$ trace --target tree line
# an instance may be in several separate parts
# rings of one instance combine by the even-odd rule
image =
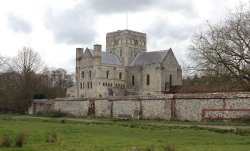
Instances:
[[[0,57],[0,112],[7,112],[26,113],[33,99],[53,98],[60,97],[65,97],[67,88],[74,84],[74,78],[73,74],[69,74],[65,69],[50,69],[44,66],[42,62],[41,58],[38,53],[33,50],[33,48],[25,47],[19,51],[16,57],[12,58],[8,58]]]

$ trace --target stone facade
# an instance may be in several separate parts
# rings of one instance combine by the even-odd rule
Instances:
[[[113,96],[136,95],[143,95],[160,94],[168,92],[170,86],[181,86],[182,73],[181,68],[174,55],[172,49],[163,50],[161,51],[147,52],[147,45],[146,34],[129,30],[120,30],[115,32],[107,33],[106,38],[106,52],[102,50],[101,45],[94,45],[94,50],[86,48],[85,51],[81,48],[76,48],[76,97],[100,97]]]
[[[66,97],[76,97],[76,86],[71,86],[73,87],[67,88]]]
[[[31,105],[28,109],[28,114],[34,114],[40,111],[53,110],[54,108],[54,100],[52,99],[35,99]]]
[[[54,105],[55,109],[59,109],[70,113],[74,115],[81,116],[87,116],[91,115],[98,117],[115,117],[121,114],[131,116],[132,118],[155,119],[164,119],[168,120],[172,119],[181,120],[198,121],[211,120],[234,120],[244,118],[250,118],[250,93],[206,93],[204,94],[178,94],[156,95],[136,96],[96,98],[86,98],[56,99]],[[90,114],[90,110],[91,106],[94,111]]]

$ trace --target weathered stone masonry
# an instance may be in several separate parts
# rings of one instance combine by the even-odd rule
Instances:
[[[250,93],[208,93],[206,94],[174,94],[151,96],[126,96],[118,97],[96,98],[88,98],[56,99],[54,105],[55,109],[60,109],[67,112],[77,116],[87,116],[92,115],[98,117],[115,117],[120,114],[129,115],[133,118],[142,118],[171,119],[184,120],[197,121],[201,121],[209,119],[219,119],[230,120],[248,117],[250,117]]]

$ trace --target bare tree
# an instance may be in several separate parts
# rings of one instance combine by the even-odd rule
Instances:
[[[194,34],[191,44],[188,49],[190,53],[191,58],[195,61],[196,65],[196,69],[206,76],[206,74],[221,77],[229,77],[239,82],[244,86],[249,89],[250,87],[250,10],[246,9],[243,7],[239,7],[234,11],[230,11],[225,21],[220,24],[214,25],[208,24],[208,28],[207,31]]]
[[[36,77],[36,73],[42,66],[41,59],[38,53],[33,50],[32,48],[24,47],[23,48],[23,49],[19,51],[17,57],[13,58],[12,68],[14,72],[15,72],[18,74],[19,82],[17,85],[21,91],[19,98],[20,98],[20,103],[21,103],[24,110],[24,111],[28,109],[30,101],[32,100],[35,93],[35,90],[37,86]]]
[[[1,56],[0,57],[0,72],[5,71],[7,69],[8,65],[8,59]]]
[[[40,68],[41,70],[42,64],[41,59],[38,53],[36,52],[31,48],[27,47],[23,47],[23,49],[21,50],[19,50],[17,57],[14,58],[13,63],[15,70],[16,71],[22,74],[28,74],[37,72]]]

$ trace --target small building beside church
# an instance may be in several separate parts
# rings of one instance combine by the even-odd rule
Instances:
[[[168,92],[171,86],[182,86],[182,72],[181,67],[178,63],[171,48],[164,50],[147,52],[147,45],[146,34],[125,29],[127,30],[120,30],[106,34],[106,51],[102,51],[102,45],[94,45],[93,49],[86,48],[85,50],[82,48],[76,48],[76,97],[98,97],[113,96],[136,95],[149,95],[162,94]]]

